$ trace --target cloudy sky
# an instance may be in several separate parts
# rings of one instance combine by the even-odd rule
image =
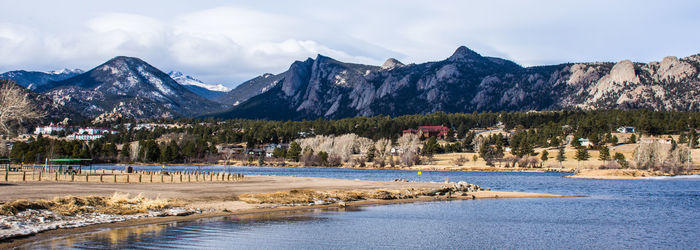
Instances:
[[[484,55],[506,58],[525,66],[571,62],[635,60],[640,62],[657,61],[668,55],[681,57],[700,53],[700,1],[634,1],[577,1],[555,0],[529,1],[408,1],[305,1],[164,1],[136,0],[104,1],[63,1],[1,0],[0,17],[0,72],[19,69],[43,71],[64,68],[90,69],[113,57],[120,55],[139,57],[164,71],[177,70],[211,83],[222,83],[231,87],[260,74],[282,72],[294,61],[321,54],[344,61],[378,65],[391,56],[405,63],[419,63],[447,58],[459,45],[464,45]]]

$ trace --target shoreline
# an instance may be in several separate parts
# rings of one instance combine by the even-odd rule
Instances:
[[[666,174],[647,170],[629,169],[583,169],[573,175],[563,176],[567,178],[580,179],[616,180],[647,180],[651,178],[660,177],[674,177],[679,176],[698,175],[697,171],[690,172],[685,174],[675,175]]]
[[[419,171],[453,171],[476,172],[521,172],[562,173],[573,173],[575,169],[561,168],[511,168],[489,167],[441,167],[441,165],[421,165],[421,167],[416,167],[384,168],[364,167],[342,166],[338,167],[316,166],[277,165],[267,164],[262,166],[248,165],[243,164],[239,165],[207,164],[166,164],[166,170],[168,166],[182,166],[205,167],[229,167],[233,168],[242,167],[270,167],[293,168],[312,168],[349,169],[385,170]],[[125,166],[140,167],[157,167],[163,164],[153,164],[137,163],[133,164],[113,163],[105,163],[103,164],[94,164],[97,165],[111,165],[123,167]]]
[[[74,228],[63,228],[45,231],[30,235],[11,238],[0,242],[0,248],[5,249],[24,246],[28,243],[66,237],[82,234],[87,234],[105,230],[133,227],[181,222],[194,221],[202,219],[233,216],[268,214],[284,212],[308,212],[307,210],[373,206],[397,204],[429,202],[452,201],[483,199],[508,199],[531,198],[551,198],[584,197],[580,195],[561,195],[538,193],[512,192],[498,191],[479,191],[472,193],[474,196],[457,196],[453,197],[435,196],[424,196],[416,198],[387,200],[380,200],[376,199],[355,201],[341,204],[339,203],[320,205],[261,207],[224,212],[220,211],[205,212],[198,214],[183,216],[153,217],[129,220],[110,223],[95,224]]]

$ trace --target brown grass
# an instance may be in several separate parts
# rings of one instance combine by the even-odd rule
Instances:
[[[150,210],[159,210],[175,206],[177,201],[157,198],[153,199],[147,198],[140,194],[131,198],[129,194],[115,193],[112,197],[94,196],[81,197],[73,196],[57,197],[52,200],[36,200],[32,201],[26,200],[17,200],[6,203],[0,206],[0,214],[5,215],[14,215],[20,212],[30,209],[46,209],[62,215],[73,215],[92,212],[108,214],[126,215],[131,214],[144,213]]]
[[[291,191],[267,193],[245,194],[239,196],[239,200],[253,204],[300,204],[311,203],[315,201],[321,201],[333,203],[336,202],[347,202],[360,200],[377,199],[389,200],[394,199],[402,199],[413,198],[425,194],[425,190],[416,190],[412,189],[402,190],[384,190],[362,191],[335,190],[327,191],[301,190],[295,189]]]

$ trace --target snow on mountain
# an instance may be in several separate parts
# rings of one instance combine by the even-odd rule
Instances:
[[[58,70],[54,70],[46,72],[46,73],[56,75],[71,74],[75,75],[84,73],[84,71],[80,69],[72,69],[65,68]]]
[[[63,69],[61,70],[56,70],[47,72],[35,71],[29,71],[21,70],[11,71],[0,74],[0,79],[5,79],[13,81],[19,85],[33,90],[41,86],[48,84],[52,82],[64,80],[75,76],[84,72],[79,69]]]
[[[181,72],[171,71],[167,74],[169,74],[171,78],[182,85],[190,85],[195,86],[206,89],[211,91],[226,92],[230,91],[231,89],[221,84],[214,85],[212,84],[207,84],[189,75],[185,75]]]

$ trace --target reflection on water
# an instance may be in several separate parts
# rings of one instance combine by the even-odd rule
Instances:
[[[258,213],[198,219],[194,221],[168,223],[107,229],[92,233],[80,234],[59,238],[46,240],[28,244],[22,247],[29,249],[38,249],[91,248],[95,247],[102,248],[132,248],[137,246],[129,244],[133,242],[146,242],[155,239],[167,239],[176,238],[180,240],[187,239],[187,236],[198,237],[220,235],[216,232],[206,229],[212,226],[233,223],[237,224],[241,229],[267,224],[282,224],[306,222],[324,219],[318,215],[330,212],[353,212],[362,211],[362,208],[354,207],[345,207],[343,208],[324,208],[304,210],[280,211],[265,213]],[[178,244],[175,248],[184,247]],[[183,230],[189,233],[183,234]],[[167,245],[168,241],[162,242]]]
[[[152,226],[126,228],[81,235],[28,245],[27,248],[118,248],[163,249],[167,248],[226,249],[234,248],[253,249],[261,248],[286,249],[386,249],[409,248],[421,249],[468,248],[563,248],[646,249],[653,248],[676,249],[699,249],[700,234],[700,178],[665,178],[661,180],[593,180],[562,178],[563,174],[541,173],[507,173],[437,172],[432,178],[448,176],[452,180],[464,180],[484,186],[505,190],[588,195],[580,198],[520,199],[498,199],[400,204],[340,209],[319,209],[302,212],[296,211],[245,215],[206,219]],[[300,176],[341,176],[352,179],[357,176],[369,176],[376,179],[389,178],[411,172],[324,170],[296,169]],[[283,169],[289,174],[295,169]]]
[[[80,234],[61,238],[42,241],[26,245],[25,247],[29,249],[36,248],[46,248],[57,249],[78,247],[84,242],[91,242],[91,245],[97,245],[109,248],[122,248],[123,242],[138,241],[146,237],[157,237],[168,227],[176,226],[178,223],[170,223],[166,224],[157,224],[122,228],[108,229],[92,233]]]

